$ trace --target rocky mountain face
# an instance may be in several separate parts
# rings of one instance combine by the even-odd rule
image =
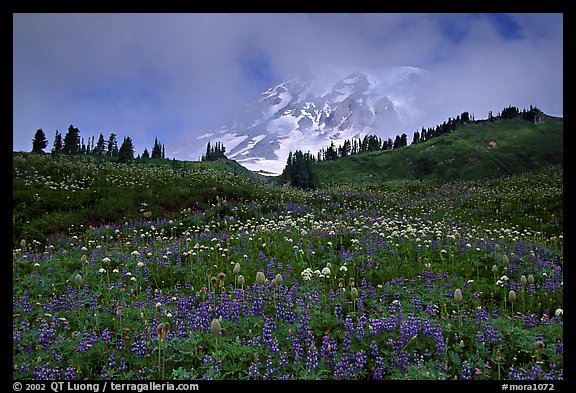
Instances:
[[[347,139],[362,138],[366,135],[377,135],[385,139],[394,137],[404,132],[408,135],[420,128],[423,113],[419,95],[426,82],[426,71],[414,67],[401,66],[370,70],[360,70],[324,69],[314,73],[290,78],[262,93],[259,99],[246,105],[239,116],[230,123],[219,128],[207,130],[194,141],[196,146],[205,147],[207,143],[221,142],[226,148],[226,156],[253,171],[272,174],[278,174],[282,172],[290,151],[299,150],[315,154],[322,148],[327,148],[332,141],[337,146]],[[198,158],[205,152],[198,150]]]

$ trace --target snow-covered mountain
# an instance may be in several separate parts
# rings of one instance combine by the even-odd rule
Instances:
[[[292,77],[262,93],[259,99],[246,105],[241,114],[230,123],[219,128],[207,130],[194,141],[199,148],[196,157],[200,157],[205,151],[206,143],[222,142],[226,149],[226,156],[251,170],[279,174],[285,166],[289,152],[299,150],[315,154],[322,148],[327,148],[333,141],[336,147],[348,139],[361,138],[367,135],[377,135],[384,139],[392,138],[404,132],[408,135],[421,128],[422,106],[419,101],[421,91],[426,83],[427,73],[422,69],[405,66],[398,66],[371,70],[348,70],[333,68],[323,68],[307,75]]]

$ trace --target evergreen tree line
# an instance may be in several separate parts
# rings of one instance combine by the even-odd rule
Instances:
[[[328,160],[334,160],[351,155],[371,151],[377,151],[397,149],[408,145],[407,134],[396,135],[394,141],[390,138],[384,140],[375,135],[368,135],[361,139],[345,140],[342,145],[336,147],[333,142],[326,148],[319,150],[316,156],[298,151],[294,153],[290,152],[286,166],[280,178],[282,183],[305,189],[316,188],[318,181],[314,171],[313,163]],[[450,118],[437,126],[422,129],[414,132],[411,144],[416,144],[428,141],[434,138],[453,131],[463,125],[475,121],[474,115],[466,111],[454,118]],[[493,116],[492,111],[489,112],[488,120],[522,118],[528,121],[537,122],[542,120],[543,112],[531,105],[529,110],[520,111],[517,107],[509,106],[503,109],[497,116]]]
[[[497,116],[493,116],[492,110],[488,113],[488,121],[495,121],[499,119],[508,119],[521,118],[528,121],[536,123],[542,121],[543,116],[543,112],[535,106],[530,105],[529,110],[523,109],[521,112],[518,107],[512,106],[505,107]]]
[[[328,148],[322,148],[317,154],[317,161],[334,160],[354,154],[370,151],[389,150],[407,146],[407,136],[404,132],[402,135],[396,135],[394,141],[390,138],[383,140],[377,136],[373,135],[368,135],[361,139],[345,140],[342,145],[336,147],[333,142]],[[453,131],[463,125],[474,121],[474,115],[466,111],[453,118],[448,117],[448,120],[434,127],[423,128],[419,131],[414,132],[411,144],[416,144],[428,141],[434,138]],[[488,115],[488,121],[494,121],[501,119],[506,119],[521,118],[528,121],[535,122],[541,121],[543,112],[536,107],[531,105],[529,110],[523,109],[521,112],[516,106],[510,106],[506,107],[495,117],[491,110]]]
[[[216,142],[215,146],[211,146],[210,142],[208,142],[206,150],[206,153],[201,157],[201,161],[214,161],[220,159],[226,159],[225,153],[226,149],[222,143],[218,142]]]
[[[316,160],[315,156],[309,152],[305,153],[299,150],[294,153],[290,152],[288,157],[286,166],[283,171],[280,177],[280,182],[283,184],[289,183],[292,187],[296,187],[304,189],[315,189],[320,185],[314,169],[314,164]]]
[[[345,140],[342,145],[336,147],[333,142],[328,148],[322,148],[317,154],[317,161],[333,160],[355,154],[371,151],[383,151],[397,149],[408,145],[408,139],[406,133],[396,136],[394,140],[390,138],[384,140],[375,135],[368,135],[361,139]],[[472,118],[468,112],[464,112],[460,115],[450,119],[435,127],[423,128],[419,131],[414,132],[413,138],[411,143],[415,144],[427,141],[433,138],[455,130],[457,127],[470,122]]]
[[[63,136],[57,129],[55,136],[51,153],[55,157],[61,154],[70,155],[91,155],[103,157],[105,156],[110,157],[117,158],[118,162],[127,162],[134,159],[134,148],[132,139],[125,136],[119,149],[118,147],[117,134],[111,133],[107,141],[101,132],[96,143],[94,136],[87,139],[87,143],[81,138],[79,129],[70,124],[67,133]],[[32,142],[32,153],[45,154],[44,149],[49,145],[45,134],[42,129],[38,129],[36,132]],[[156,137],[151,155],[145,147],[142,158],[165,158],[165,152],[164,145],[160,144]],[[136,158],[140,158],[139,154]]]

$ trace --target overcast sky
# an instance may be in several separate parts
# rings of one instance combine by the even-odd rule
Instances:
[[[288,76],[301,73],[316,65],[341,65],[376,68],[382,66],[408,65],[425,69],[432,74],[437,99],[430,101],[432,112],[428,127],[466,111],[474,112],[476,119],[486,118],[490,110],[497,112],[510,104],[524,109],[533,104],[549,115],[563,116],[563,14],[324,14],[320,13],[194,14],[114,13],[92,14],[13,14],[13,151],[31,151],[35,130],[42,128],[49,142],[46,153],[52,149],[56,129],[64,136],[70,124],[78,127],[81,137],[118,134],[119,145],[125,136],[132,137],[137,155],[147,148],[151,152],[156,136],[166,148],[166,156],[171,159],[183,137],[202,134],[205,128],[221,126],[246,103],[255,99],[259,93]],[[416,130],[399,130],[410,135]]]

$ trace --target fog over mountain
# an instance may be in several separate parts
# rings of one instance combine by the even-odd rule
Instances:
[[[406,66],[393,66],[376,69],[356,69],[332,67],[319,67],[306,74],[291,77],[261,93],[259,99],[244,106],[239,114],[228,123],[216,128],[207,129],[198,136],[192,135],[180,145],[182,151],[193,152],[186,159],[195,160],[205,153],[207,143],[221,142],[226,148],[226,157],[235,160],[250,170],[269,172],[277,174],[282,172],[290,151],[300,150],[315,153],[333,143],[337,146],[347,139],[361,138],[367,135],[377,135],[385,139],[404,133],[411,136],[412,132],[420,129],[430,114],[425,112],[422,100],[427,97],[429,73],[422,69]]]
[[[36,130],[44,130],[51,150],[57,132],[64,133],[73,124],[85,140],[116,134],[120,143],[127,136],[133,139],[135,156],[153,148],[156,138],[166,149],[166,157],[184,160],[198,160],[209,138],[196,138],[210,133],[213,139],[227,135],[227,152],[253,168],[273,166],[276,171],[287,150],[325,147],[327,142],[358,133],[374,132],[384,137],[405,133],[409,136],[422,127],[432,127],[467,110],[480,119],[511,104],[523,109],[533,104],[549,115],[563,116],[563,13],[168,13],[17,13],[12,14],[12,79],[13,151],[30,151]]]

